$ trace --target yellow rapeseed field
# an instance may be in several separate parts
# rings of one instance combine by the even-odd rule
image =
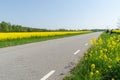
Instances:
[[[120,30],[112,30],[112,32],[119,33],[120,33]]]
[[[0,40],[6,40],[19,39],[27,38],[36,37],[50,36],[60,35],[73,34],[85,33],[92,32],[90,31],[73,31],[75,32],[70,31],[68,32],[14,32],[4,33],[0,33]]]

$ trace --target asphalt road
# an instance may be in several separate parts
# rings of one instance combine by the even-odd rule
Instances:
[[[28,44],[18,46],[3,48],[0,49],[0,80],[62,80],[63,77],[68,74],[68,73],[75,65],[78,61],[83,55],[83,54],[89,47],[88,43],[89,43],[92,37],[98,38],[97,37],[102,33],[100,32],[95,32],[97,33],[92,33],[88,34],[80,35],[58,39],[51,40],[40,42]]]

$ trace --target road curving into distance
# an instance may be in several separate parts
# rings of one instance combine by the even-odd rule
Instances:
[[[89,48],[89,44],[88,44],[93,37],[95,38],[99,37],[102,32],[95,32],[93,33],[92,33],[80,35],[69,37],[57,39],[40,42],[33,43],[17,46],[10,47],[4,48],[0,48],[0,80],[62,80],[63,77],[67,75],[69,71],[73,68],[78,61],[83,55],[85,51]]]

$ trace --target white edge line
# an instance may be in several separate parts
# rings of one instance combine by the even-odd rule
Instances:
[[[51,71],[42,78],[39,80],[46,80],[56,71],[54,70]]]
[[[87,43],[84,45],[87,46],[89,44]]]
[[[79,50],[78,50],[73,54],[75,55],[81,51]]]

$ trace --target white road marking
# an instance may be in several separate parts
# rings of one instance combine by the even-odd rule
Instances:
[[[78,50],[73,54],[75,55],[81,51],[79,50]]]
[[[87,43],[84,45],[87,46],[89,44]]]
[[[42,78],[39,80],[47,80],[54,72],[55,74],[55,70],[53,70],[51,71]]]

